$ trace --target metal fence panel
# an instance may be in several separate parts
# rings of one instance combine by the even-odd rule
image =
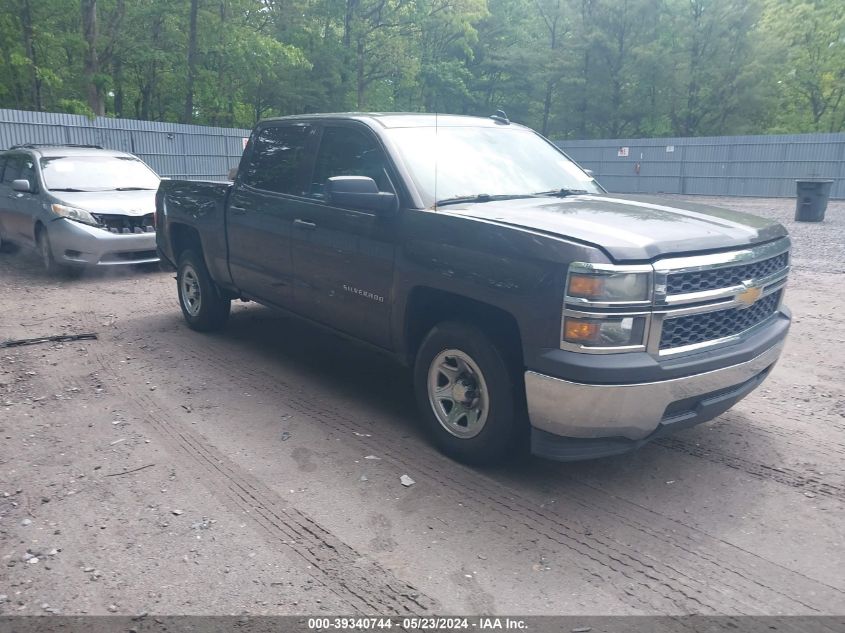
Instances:
[[[834,179],[831,198],[845,198],[845,133],[819,133],[814,134],[755,136],[678,138],[581,140],[557,142],[560,147],[583,166],[592,170],[599,181],[610,191],[624,193],[665,193],[773,197],[795,197],[795,179],[810,178]]]
[[[558,145],[583,166],[593,170],[598,180],[611,192],[663,193],[779,197],[794,197],[795,180],[808,177],[834,179],[830,197],[845,198],[845,133],[791,135],[562,141]],[[230,168],[238,164],[249,130],[98,117],[93,119],[78,115],[0,109],[0,149],[23,143],[70,143],[95,144],[136,154],[163,176],[193,179],[224,180]]]
[[[0,109],[0,149],[27,143],[57,143],[92,144],[132,153],[140,157],[162,176],[192,179],[225,180],[230,168],[238,164],[243,148],[243,138],[249,136],[250,130],[107,118],[101,117],[90,119],[84,116],[55,113],[34,112]]]

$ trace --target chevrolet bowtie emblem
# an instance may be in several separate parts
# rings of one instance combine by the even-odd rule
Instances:
[[[751,286],[744,291],[736,296],[736,300],[748,307],[754,304],[759,299],[762,294],[762,288]]]

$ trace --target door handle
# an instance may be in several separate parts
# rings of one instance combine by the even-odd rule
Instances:
[[[241,207],[233,206],[229,205],[229,209],[233,214],[238,215],[242,215],[246,213],[246,209]]]
[[[315,230],[317,226],[316,223],[300,219],[296,219],[293,221],[294,227],[305,230]]]

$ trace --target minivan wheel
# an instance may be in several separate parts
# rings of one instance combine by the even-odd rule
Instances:
[[[53,256],[48,234],[46,228],[39,228],[36,237],[36,241],[39,253],[41,257],[44,270],[48,274],[55,274],[59,271],[59,267]]]
[[[443,452],[460,461],[478,464],[494,463],[521,452],[527,426],[517,392],[522,382],[515,379],[516,371],[509,366],[499,346],[479,328],[459,322],[443,322],[432,329],[423,341],[417,354],[414,373],[415,390],[421,415],[427,429],[434,442]]]
[[[222,328],[227,322],[230,313],[231,301],[223,296],[209,274],[202,257],[192,251],[188,250],[182,253],[179,259],[177,274],[177,286],[180,305],[185,320],[192,329],[199,331],[212,331]]]

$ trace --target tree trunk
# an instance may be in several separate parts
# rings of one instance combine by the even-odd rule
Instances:
[[[114,92],[114,113],[117,118],[123,118],[124,100],[123,75],[122,61],[119,57],[115,60],[113,66]]]
[[[102,90],[97,84],[100,67],[97,49],[97,41],[98,33],[96,0],[81,0],[81,8],[83,36],[87,46],[84,57],[84,74],[88,105],[96,116],[104,116],[104,100]]]
[[[365,91],[364,60],[364,41],[362,36],[359,36],[357,44],[356,67],[356,89],[357,87],[356,97],[357,111],[364,111]]]
[[[187,86],[183,119],[184,123],[190,123],[193,119],[194,86],[196,71],[197,41],[197,21],[199,0],[191,0],[189,22],[189,33],[187,59]]]
[[[37,110],[43,110],[43,106],[41,88],[41,81],[38,74],[38,65],[37,54],[34,45],[32,12],[30,0],[23,0],[21,8],[21,18],[23,30],[25,51],[27,56],[31,63],[31,81],[30,88],[32,105]]]

